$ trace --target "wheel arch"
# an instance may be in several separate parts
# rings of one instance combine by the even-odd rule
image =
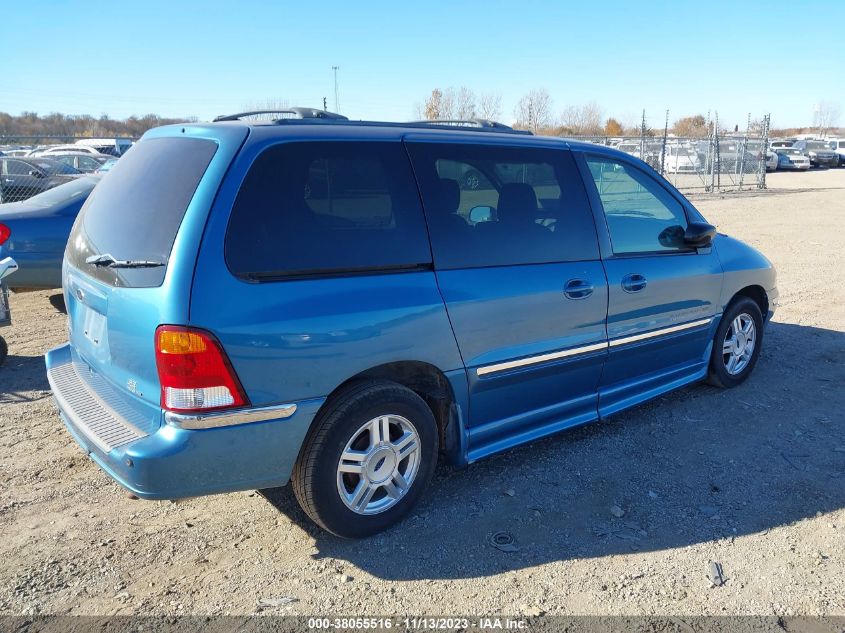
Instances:
[[[761,285],[754,284],[742,288],[735,293],[728,305],[733,304],[739,297],[746,297],[755,301],[760,309],[763,320],[765,322],[769,309],[769,302],[768,295]]]
[[[444,372],[432,364],[421,361],[406,360],[381,364],[362,371],[349,378],[336,387],[328,396],[320,411],[354,384],[375,380],[387,380],[403,386],[413,391],[423,399],[432,412],[438,427],[439,443],[440,449],[453,464],[460,464],[464,462],[463,417],[453,385]]]

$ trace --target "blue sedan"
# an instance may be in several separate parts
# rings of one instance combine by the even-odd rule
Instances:
[[[56,187],[21,202],[0,204],[0,234],[6,235],[6,239],[0,242],[0,260],[8,256],[14,257],[20,269],[6,280],[6,285],[12,289],[49,289],[61,287],[61,272],[64,250],[73,224],[83,204],[102,176],[88,175]]]

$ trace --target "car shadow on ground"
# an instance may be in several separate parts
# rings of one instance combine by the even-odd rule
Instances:
[[[0,369],[0,403],[36,401],[46,397],[50,397],[49,388],[43,356],[18,356],[9,354]]]
[[[422,503],[399,526],[364,541],[344,541],[313,527],[298,506],[289,488],[263,492],[272,504],[312,536],[319,556],[343,559],[376,576],[393,580],[478,577],[560,560],[666,549],[763,532],[845,506],[845,333],[791,324],[772,323],[766,330],[764,349],[753,376],[736,390],[722,390],[704,385],[691,386],[603,422],[576,429],[489,459],[457,472],[441,465]],[[499,532],[513,538],[512,546],[499,549],[491,541]]]
[[[57,293],[50,296],[48,300],[55,310],[66,315],[67,311],[65,303],[64,296],[62,293]]]

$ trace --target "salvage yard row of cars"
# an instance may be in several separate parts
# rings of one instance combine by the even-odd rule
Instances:
[[[707,174],[713,168],[716,152],[708,140],[669,138],[665,145],[662,140],[643,141],[639,139],[612,139],[606,144],[643,160],[658,170],[661,165],[665,174]],[[771,140],[765,155],[765,169],[770,172],[780,170],[806,170],[812,167],[834,167],[845,166],[845,139],[786,138]],[[760,139],[726,138],[718,142],[718,172],[723,173],[750,173],[758,171],[763,155]]]

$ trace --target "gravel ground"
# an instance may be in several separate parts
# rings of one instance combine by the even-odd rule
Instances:
[[[753,377],[732,392],[701,385],[689,387],[603,422],[508,452],[459,472],[442,466],[422,504],[399,528],[365,541],[349,542],[330,537],[307,522],[288,489],[197,498],[176,503],[131,500],[82,453],[59,422],[48,389],[41,355],[65,339],[65,319],[45,292],[12,296],[13,326],[3,330],[12,354],[0,374],[0,614],[247,614],[257,612],[259,599],[295,598],[294,603],[264,609],[269,613],[373,615],[386,614],[666,614],[845,615],[845,299],[842,287],[843,260],[838,242],[845,211],[845,170],[769,175],[770,192],[696,198],[696,204],[719,228],[761,248],[778,267],[781,306],[766,334],[762,354]],[[504,552],[490,545],[491,535],[503,531],[513,534],[515,546]],[[708,578],[711,561],[721,563],[725,584],[715,588]]]

